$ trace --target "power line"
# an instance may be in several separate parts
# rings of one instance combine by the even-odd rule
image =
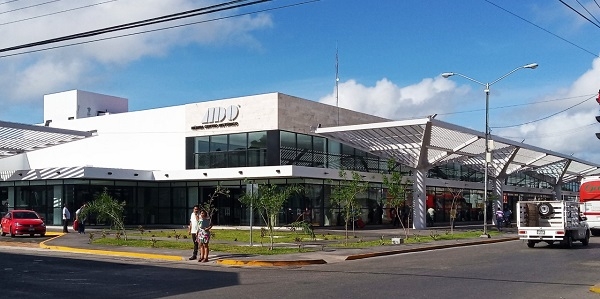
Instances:
[[[568,43],[578,48],[583,51],[587,52],[595,57],[600,57],[599,55],[588,50],[552,32],[516,14],[492,2],[488,0],[483,0],[494,6],[520,19],[525,22],[529,23],[531,25],[536,27],[541,30],[545,31],[547,33]]]
[[[12,2],[16,2],[20,0],[11,0],[9,1],[1,2],[0,5],[7,4]]]
[[[19,8],[11,10],[0,12],[0,14],[4,14],[17,11],[26,9],[31,8],[48,4],[55,2],[58,2],[62,0],[53,0],[51,1],[50,1],[33,5]]]
[[[539,119],[530,121],[523,123],[515,125],[502,126],[498,126],[490,127],[491,128],[505,128],[521,126],[523,125],[532,123],[547,119],[551,117],[564,112],[570,109],[582,104],[587,101],[595,97],[593,96],[591,97],[567,108],[547,116]]]
[[[562,0],[559,0],[562,4],[566,6],[570,9],[575,12],[580,16],[597,27],[600,28],[600,25],[599,25],[591,20],[575,9],[566,3]]]
[[[60,37],[6,48],[0,49],[0,52],[4,52],[27,48],[76,39],[104,34],[112,32],[118,31],[156,24],[201,15],[213,13],[256,4],[271,1],[273,0],[258,0],[247,3],[243,3],[249,0],[236,0],[200,8],[154,18],[104,28]]]
[[[45,17],[49,16],[63,13],[81,9],[104,4],[117,1],[119,0],[108,0],[108,1],[92,4],[74,8],[64,10],[52,13],[45,14],[27,18],[3,23],[0,23],[0,26],[5,25],[21,22],[38,18]]]
[[[177,25],[149,30],[126,34],[97,39],[74,43],[40,49],[27,51],[11,54],[0,55],[0,58],[3,58],[21,55],[39,52],[55,49],[78,45],[86,44],[101,41],[114,39],[124,37],[137,35],[165,30],[182,27],[199,24],[210,22],[218,20],[222,20],[256,13],[269,11],[297,6],[319,1],[321,0],[310,0],[302,2],[267,9],[259,10],[251,12],[216,18],[195,22]]]
[[[570,133],[574,131],[579,131],[583,128],[589,127],[592,126],[597,125],[597,122],[595,122],[582,126],[563,131],[555,131],[549,134],[543,134],[537,135],[534,137],[527,137],[528,140],[533,139],[538,139],[551,138],[563,135],[564,134]],[[506,136],[498,135],[498,136],[509,139],[522,139],[525,137],[521,136]]]
[[[534,105],[548,103],[548,102],[552,102],[568,100],[584,97],[592,96],[593,95],[595,96],[597,94],[589,94],[585,95],[570,97],[554,99],[540,101],[536,101],[527,103],[508,105],[503,106],[491,107],[488,109],[493,110],[511,108],[522,106]],[[479,112],[486,110],[482,108],[483,109],[477,109],[469,110],[454,112],[442,113],[438,113],[438,115],[448,115]],[[590,99],[585,99],[588,100]]]
[[[596,24],[600,22],[585,6],[578,0],[576,0],[579,5],[596,21]]]

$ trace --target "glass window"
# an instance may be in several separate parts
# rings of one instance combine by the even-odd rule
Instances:
[[[245,150],[247,147],[247,140],[246,133],[242,133],[238,134],[233,134],[229,135],[229,151]]]
[[[203,137],[196,137],[195,152],[198,153],[202,153],[209,152],[209,137],[207,136]]]
[[[215,136],[211,136],[210,139],[210,151],[213,152],[226,151],[228,148],[227,143],[227,135],[217,135]]]
[[[295,149],[296,147],[296,134],[291,132],[281,131],[280,134],[280,144],[282,148],[290,148]]]
[[[262,148],[266,149],[267,147],[267,135],[265,131],[260,131],[262,132],[258,132],[248,133],[248,148]]]

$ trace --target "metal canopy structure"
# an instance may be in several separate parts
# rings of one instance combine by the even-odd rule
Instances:
[[[418,119],[322,128],[316,129],[316,133],[377,156],[385,158],[392,158],[403,164],[416,169],[425,169],[454,162],[471,168],[483,173],[485,169],[485,134],[468,128],[459,126],[431,118]],[[579,180],[582,176],[600,174],[600,165],[588,162],[566,155],[496,136],[490,135],[490,139],[493,144],[492,155],[488,170],[488,175],[493,177],[500,178],[519,172],[526,172],[553,184],[566,183]]]
[[[27,152],[78,140],[94,136],[95,132],[86,132],[62,129],[33,125],[24,124],[0,121],[0,159]]]

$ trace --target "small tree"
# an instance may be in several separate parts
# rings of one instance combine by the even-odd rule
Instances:
[[[214,204],[215,199],[222,195],[226,197],[230,197],[230,190],[226,188],[224,188],[219,185],[217,185],[215,191],[211,194],[209,195],[209,199],[203,203],[201,205],[201,209],[205,211],[206,211],[207,215],[212,219],[212,218],[214,214],[218,210]]]
[[[81,217],[85,218],[89,215],[95,215],[98,220],[102,222],[109,221],[115,229],[122,233],[126,241],[127,239],[124,224],[124,211],[125,201],[119,203],[116,199],[109,195],[106,187],[103,192],[95,198],[95,200],[87,204],[85,208],[81,211],[82,215]]]
[[[407,190],[406,186],[408,182],[403,182],[403,177],[400,171],[396,170],[399,166],[394,159],[389,159],[387,163],[389,175],[383,175],[383,183],[387,190],[387,196],[388,202],[391,207],[396,210],[395,217],[398,217],[401,225],[405,233],[406,238],[408,238],[408,229],[404,225],[403,221],[400,218],[400,207],[403,206],[406,200],[406,194]]]
[[[339,176],[343,179],[338,186],[333,187],[331,197],[331,203],[340,207],[345,224],[345,241],[347,246],[348,236],[348,223],[360,214],[360,208],[356,197],[367,190],[368,185],[357,172],[352,171],[352,179],[348,180],[346,171],[340,169]]]
[[[463,189],[447,188],[449,193],[451,193],[452,197],[452,200],[450,208],[450,218],[451,234],[453,234],[453,231],[457,215],[457,204],[458,204],[457,200],[462,197]]]
[[[256,210],[266,224],[269,232],[270,240],[270,245],[269,249],[272,250],[274,246],[274,240],[273,229],[276,223],[277,216],[283,205],[288,198],[294,194],[298,193],[303,189],[299,186],[295,185],[290,185],[283,187],[271,184],[258,184],[258,192],[250,193],[244,193],[239,200],[244,204]]]

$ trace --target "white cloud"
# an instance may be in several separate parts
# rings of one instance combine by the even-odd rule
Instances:
[[[600,57],[592,62],[592,68],[587,71],[568,87],[559,89],[555,94],[546,96],[547,99],[554,99],[574,97],[578,97],[572,100],[546,104],[542,107],[534,111],[525,109],[520,113],[522,122],[530,121],[542,118],[564,110],[567,110],[547,119],[513,128],[502,129],[498,131],[498,135],[520,139],[525,139],[525,143],[531,144],[565,154],[572,154],[576,157],[592,162],[600,164],[600,154],[597,150],[600,145],[600,141],[595,137],[595,133],[600,131],[600,124],[596,122],[595,116],[600,115],[599,106],[595,100],[597,91],[600,86]],[[580,105],[574,106],[585,99],[589,99]],[[586,97],[580,97],[583,95],[591,95]]]
[[[435,78],[427,78],[415,84],[404,87],[398,86],[387,79],[380,80],[372,87],[365,86],[353,80],[339,83],[338,103],[340,107],[375,115],[395,120],[422,117],[445,111],[453,110],[459,96],[467,93],[469,89],[465,87],[458,87],[451,81],[439,77]],[[336,105],[335,91],[320,99],[320,102],[332,105]]]
[[[505,116],[513,123],[522,125],[510,128],[493,129],[492,134],[520,141],[525,138],[525,143],[565,154],[572,154],[576,157],[592,162],[600,163],[600,154],[597,150],[600,146],[600,141],[593,135],[600,130],[600,124],[596,123],[595,116],[600,115],[599,106],[593,98],[571,109],[566,109],[592,96],[582,97],[580,95],[589,95],[596,92],[600,86],[600,58],[593,60],[592,68],[580,76],[571,86],[565,87],[557,86],[553,93],[541,97],[540,101],[574,97],[579,97],[568,101],[559,101],[543,103],[532,108],[528,106],[517,107],[520,110],[507,112]],[[465,99],[471,90],[464,85],[458,86],[452,81],[439,77],[435,78],[427,78],[415,84],[403,87],[397,85],[385,78],[379,81],[373,86],[365,86],[354,80],[339,83],[339,106],[345,108],[397,120],[422,117],[436,113],[446,113],[459,112],[465,108],[460,99]],[[336,105],[335,91],[323,97],[318,101],[332,105]],[[547,119],[526,124],[530,121],[543,118],[552,114],[557,114]],[[465,126],[464,123],[456,124]]]
[[[0,99],[23,102],[40,100],[44,94],[82,85],[86,81],[100,76],[98,70],[104,70],[108,67],[123,67],[132,62],[150,56],[166,55],[171,48],[192,44],[207,45],[232,43],[254,49],[260,48],[260,43],[251,36],[254,31],[272,27],[272,22],[268,13],[227,19],[126,37],[17,56],[3,58],[0,67]],[[153,0],[145,0],[143,6],[137,1],[121,0],[69,12],[36,18],[35,17],[91,4],[69,1],[52,3],[21,10],[14,9],[24,6],[18,2],[6,2],[1,11],[13,11],[4,15],[0,26],[0,48],[8,47],[128,23],[215,4],[215,1],[173,0],[169,1]],[[114,32],[112,36],[201,21],[227,15],[234,15],[236,11],[216,13],[124,31]],[[99,35],[90,39],[106,38],[112,35]],[[91,3],[107,2],[105,0],[96,0]],[[81,42],[86,40],[75,40],[67,43]],[[28,18],[34,18],[26,21],[20,21]],[[61,45],[53,44],[45,47]]]

